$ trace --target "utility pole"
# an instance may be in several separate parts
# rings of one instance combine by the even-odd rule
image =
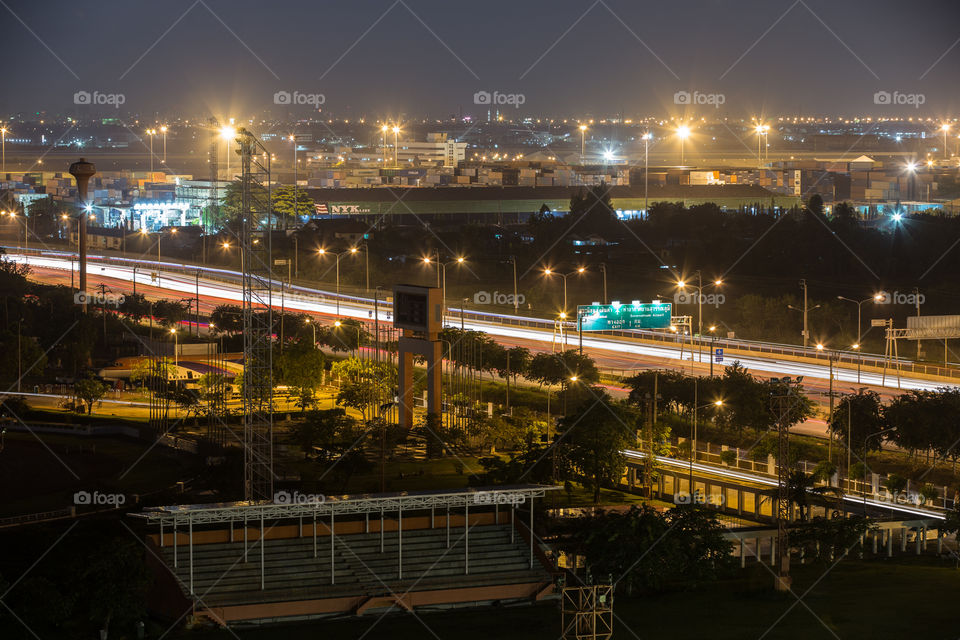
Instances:
[[[771,408],[777,418],[776,422],[778,435],[778,457],[777,461],[778,479],[777,503],[775,512],[778,531],[776,541],[776,568],[775,589],[781,592],[790,590],[792,581],[790,574],[790,557],[787,527],[789,523],[791,512],[789,477],[790,472],[789,461],[789,430],[795,419],[795,410],[799,400],[798,388],[802,378],[793,379],[785,377],[770,379],[783,385],[783,391],[771,397]]]
[[[807,348],[809,343],[808,320],[808,293],[807,284],[805,279],[800,279],[800,286],[803,290],[803,347]]]

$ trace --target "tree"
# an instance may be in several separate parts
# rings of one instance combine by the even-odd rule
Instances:
[[[87,408],[87,415],[91,414],[93,406],[101,401],[109,388],[106,384],[94,378],[91,374],[87,374],[87,376],[75,382],[74,387],[74,394]]]
[[[305,189],[296,189],[291,185],[284,185],[274,189],[271,194],[273,214],[284,223],[288,220],[298,221],[302,218],[316,215],[315,203]],[[293,200],[296,192],[296,202]]]
[[[325,358],[323,352],[316,348],[310,338],[299,337],[288,345],[281,354],[275,357],[275,368],[277,372],[277,381],[294,389],[301,411],[314,403],[314,392],[319,385],[323,374]]]
[[[211,321],[215,326],[215,330],[233,335],[243,331],[243,311],[241,307],[234,305],[218,305],[212,312],[210,317]]]
[[[615,402],[603,389],[594,389],[597,400],[587,400],[574,412],[561,420],[559,429],[562,434],[562,446],[575,474],[580,478],[582,483],[592,489],[594,502],[599,503],[601,486],[619,481],[626,467],[626,458],[622,451],[630,446],[635,439],[637,416],[627,404]]]
[[[585,556],[590,573],[603,579],[613,575],[616,587],[630,596],[636,591],[656,592],[674,588],[691,587],[720,578],[733,567],[732,544],[724,538],[724,526],[719,522],[715,511],[698,505],[683,505],[662,513],[646,505],[639,508],[635,506],[624,512],[602,511],[578,518],[568,525],[569,535],[561,538],[568,551]]]
[[[394,389],[397,384],[397,371],[391,363],[371,361],[352,357],[335,363],[331,368],[331,374],[343,379],[337,398],[337,403],[360,411],[365,422],[375,416],[375,408],[381,405],[386,398],[392,398]]]
[[[872,390],[861,388],[856,393],[842,397],[835,409],[831,420],[828,426],[832,434],[842,442],[849,442],[852,450],[860,452],[861,457],[865,457],[867,452],[863,450],[867,436],[883,429],[884,421],[882,416],[880,396]],[[878,437],[866,441],[866,448],[874,450],[880,450],[881,442]]]

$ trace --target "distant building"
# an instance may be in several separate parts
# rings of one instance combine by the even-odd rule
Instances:
[[[465,159],[467,143],[450,140],[447,133],[428,133],[426,142],[400,140],[397,155],[398,163],[415,164],[433,164],[450,167],[455,167]]]

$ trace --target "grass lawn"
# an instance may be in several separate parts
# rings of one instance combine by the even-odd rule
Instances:
[[[735,578],[693,591],[630,598],[618,597],[615,603],[614,639],[687,638],[735,639],[754,638],[813,640],[839,638],[846,640],[919,637],[934,639],[957,638],[960,621],[955,598],[960,588],[960,572],[931,558],[893,560],[847,560],[832,568],[825,564],[794,566],[794,593],[804,598],[801,604],[794,595],[772,593],[772,575],[765,567],[753,567]],[[489,638],[515,638],[527,640],[555,640],[560,637],[560,612],[555,602],[535,606],[424,614],[398,614],[354,620],[315,622],[235,631],[241,640],[312,640],[320,636],[327,640],[367,638],[373,639],[408,640],[438,637],[442,640],[485,640]],[[178,637],[232,638],[228,632],[184,632]]]

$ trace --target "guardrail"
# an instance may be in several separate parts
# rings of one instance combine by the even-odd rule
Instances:
[[[845,368],[867,367],[886,368],[895,376],[898,369],[901,374],[914,373],[960,381],[960,368],[920,363],[908,360],[887,359],[880,355],[820,350],[776,343],[718,338],[704,335],[701,343],[697,336],[684,336],[668,331],[641,330],[590,332],[591,336],[648,341],[661,344],[666,347],[688,345],[696,349],[698,342],[709,358],[716,347],[760,355],[797,357],[811,360],[828,367],[831,360],[838,366]],[[446,309],[445,317],[449,326],[456,326],[458,320],[492,323],[507,327],[515,327],[546,331],[553,331],[556,322],[549,319],[496,313],[450,307]],[[373,307],[374,300],[369,291],[362,293],[344,293],[342,289],[351,287],[342,286],[339,294],[301,284],[306,280],[284,285],[294,301],[296,292],[314,297],[309,302],[339,300],[347,303]],[[160,261],[159,265],[165,271],[193,277],[199,272],[204,279],[233,284],[240,282],[241,273],[231,269],[202,265]],[[156,268],[157,262],[144,257],[134,258],[125,256],[89,255],[88,259],[95,262],[99,260],[130,265],[142,264],[145,269]],[[76,255],[70,251],[34,250],[26,251],[10,247],[25,255],[72,258]],[[569,320],[564,326],[570,336],[576,335],[577,323]],[[378,305],[384,314],[392,313],[392,307],[382,300]],[[281,280],[275,280],[274,284],[280,286]]]

